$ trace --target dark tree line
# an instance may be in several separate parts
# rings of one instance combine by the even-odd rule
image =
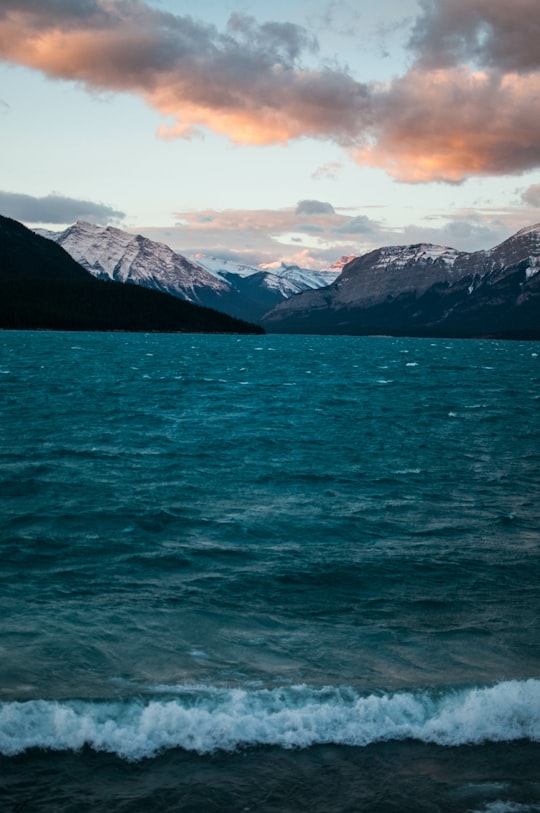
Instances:
[[[169,295],[134,285],[100,280],[93,277],[54,242],[35,234],[18,222],[0,215],[0,328],[9,329],[114,330],[129,331],[262,333],[264,329],[214,310],[196,305]]]

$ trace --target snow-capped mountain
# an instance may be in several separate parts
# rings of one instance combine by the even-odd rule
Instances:
[[[38,230],[39,234],[58,243],[94,277],[139,285],[165,292],[194,303],[219,310],[250,322],[257,321],[263,314],[291,296],[303,290],[327,284],[335,279],[336,272],[320,272],[283,265],[277,269],[267,270],[203,254],[189,258],[175,251],[165,244],[112,227],[103,227],[80,221],[62,232]]]
[[[227,303],[233,292],[226,282],[215,277],[200,266],[161,243],[111,227],[102,227],[78,220],[74,225],[61,232],[39,232],[60,245],[80,264],[95,277],[139,285],[165,292],[200,305],[226,310],[222,305]]]
[[[217,257],[200,253],[190,256],[190,259],[207,270],[217,278],[221,278],[225,274],[233,274],[242,277],[250,276],[256,273],[260,272],[261,268],[245,264],[238,263],[232,260]]]
[[[300,290],[309,290],[324,287],[332,283],[340,274],[342,269],[331,268],[324,270],[317,270],[302,268],[297,265],[289,265],[282,263],[280,267],[268,266],[267,268],[272,274],[281,278],[286,279],[296,284]]]
[[[203,267],[218,279],[227,282],[240,294],[254,297],[256,301],[265,302],[273,301],[274,305],[309,286],[298,285],[294,280],[262,268],[234,262],[234,261],[201,254],[196,254],[193,258]],[[266,311],[265,307],[260,315]]]
[[[286,281],[283,287],[283,293],[287,297],[299,291],[322,287],[332,283],[341,272],[343,266],[336,263],[324,271],[302,268],[297,265],[290,265],[283,263],[262,264],[256,267],[204,254],[193,255],[192,259],[217,277],[232,282],[236,276],[243,278],[257,275],[259,279],[267,279],[269,288],[280,289],[275,277]],[[261,272],[266,273],[266,277],[261,277]]]
[[[540,337],[540,224],[523,229],[499,245],[487,251],[465,252],[442,246],[427,244],[383,247],[351,260],[333,284],[323,290],[306,291],[278,306],[262,319],[265,329],[280,332],[347,333],[353,334],[386,333],[410,335],[491,335]]]

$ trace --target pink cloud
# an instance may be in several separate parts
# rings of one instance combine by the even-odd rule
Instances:
[[[384,168],[399,180],[413,183],[432,181],[460,182],[470,175],[489,175],[518,174],[540,164],[540,123],[535,102],[540,92],[540,73],[495,75],[482,72],[474,73],[464,68],[448,68],[431,71],[415,69],[394,82],[378,95],[377,126],[373,128],[374,136],[372,143],[355,151],[355,160]]]
[[[540,85],[540,59],[537,44],[537,0],[516,0],[508,7],[500,0],[421,0],[422,11],[413,28],[410,47],[416,61],[404,75],[387,84],[357,82],[346,69],[313,67],[318,45],[305,29],[289,23],[258,23],[251,17],[233,13],[224,32],[186,16],[177,16],[151,7],[143,0],[43,0],[39,3],[4,0],[0,13],[0,59],[36,69],[53,78],[80,82],[90,89],[135,93],[167,120],[157,129],[161,138],[192,137],[208,129],[243,144],[269,145],[306,137],[330,140],[347,149],[358,162],[380,167],[399,180],[409,182],[459,182],[470,176],[516,174],[540,166],[540,119],[537,114]]]

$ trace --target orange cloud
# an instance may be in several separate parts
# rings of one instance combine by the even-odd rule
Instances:
[[[80,82],[89,88],[137,94],[167,120],[157,130],[162,138],[192,137],[206,129],[227,136],[236,143],[257,145],[282,144],[304,137],[331,140],[348,150],[358,162],[382,168],[399,180],[409,182],[459,182],[470,176],[518,173],[540,166],[540,119],[537,114],[540,85],[540,60],[530,21],[538,0],[516,0],[509,13],[502,0],[423,0],[409,45],[418,59],[409,71],[389,84],[360,83],[345,70],[308,67],[304,61],[316,53],[316,43],[303,28],[292,24],[272,22],[260,24],[245,15],[233,14],[225,30],[152,8],[143,0],[42,0],[38,3],[3,0],[0,15],[0,58],[42,71],[49,77]],[[462,63],[466,56],[482,70],[475,70]]]
[[[158,12],[137,1],[95,0],[90,26],[87,16],[60,19],[56,16],[47,17],[47,1],[39,11],[8,10],[0,18],[0,58],[40,70],[52,78],[76,80],[94,88],[137,93],[164,116],[173,118],[174,124],[160,126],[159,134],[166,138],[190,136],[199,126],[226,135],[235,142],[258,145],[281,143],[304,136],[329,137],[351,140],[358,126],[358,105],[349,105],[362,87],[344,72],[329,69],[309,70],[299,65],[298,56],[312,45],[304,30],[291,24],[267,23],[259,26],[250,18],[233,15],[226,33],[221,36],[213,27],[195,23],[192,19]]]
[[[353,152],[357,161],[386,169],[399,180],[413,183],[431,181],[459,182],[471,175],[498,175],[523,172],[531,167],[540,165],[540,124],[536,104],[540,91],[540,74],[494,76],[484,72],[474,73],[461,67],[434,71],[415,69],[393,83],[379,95],[378,125],[374,130],[374,139],[371,144]]]

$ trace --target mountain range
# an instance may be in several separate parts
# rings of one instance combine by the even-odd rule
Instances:
[[[302,292],[277,306],[264,316],[261,323],[268,332],[366,335],[371,334],[460,337],[540,338],[540,223],[523,229],[499,245],[487,251],[465,252],[430,244],[383,247],[353,259],[344,266],[341,274],[332,284],[323,289]]]
[[[208,309],[161,292],[143,287],[95,279],[58,244],[27,229],[23,224],[0,215],[0,329],[114,330],[180,332],[261,333],[262,328],[233,318],[219,311]]]
[[[211,256],[199,255],[195,258],[188,258],[162,243],[112,227],[102,227],[82,221],[78,222],[61,232],[38,230],[39,234],[52,240],[61,246],[81,265],[95,277],[133,284],[165,292],[187,301],[219,310],[232,316],[252,322],[260,320],[265,313],[291,296],[307,289],[329,284],[338,276],[340,269],[333,269],[327,272],[313,271],[292,266],[269,270],[238,264]]]
[[[540,338],[540,224],[526,227],[494,248],[485,251],[467,252],[427,243],[382,247],[356,257],[342,258],[322,272],[290,265],[255,267],[207,255],[184,256],[164,244],[111,227],[102,227],[80,221],[62,232],[38,232],[50,242],[64,249],[84,270],[97,279],[131,284],[120,287],[152,289],[190,304],[210,308],[245,321],[258,323],[268,332],[477,337]]]

